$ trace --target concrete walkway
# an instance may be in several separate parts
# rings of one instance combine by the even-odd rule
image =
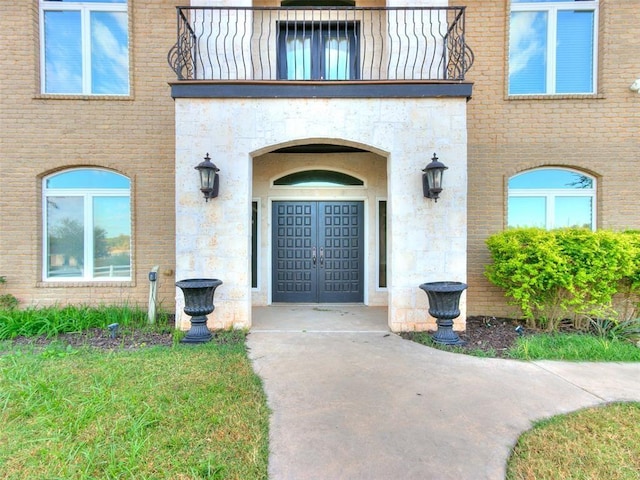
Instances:
[[[255,370],[262,378],[271,410],[269,479],[274,480],[318,480],[503,479],[510,450],[522,432],[528,430],[534,420],[612,401],[640,401],[640,364],[587,364],[546,361],[530,362],[478,358],[436,350],[402,339],[387,330],[385,308],[345,307],[273,306],[255,308],[248,343]]]

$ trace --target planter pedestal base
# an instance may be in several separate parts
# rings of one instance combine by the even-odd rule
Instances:
[[[460,346],[465,345],[466,342],[461,339],[458,335],[453,329],[453,320],[445,320],[437,319],[437,330],[432,336],[432,340],[437,343],[447,345]]]

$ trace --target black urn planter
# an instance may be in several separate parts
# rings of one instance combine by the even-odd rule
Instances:
[[[443,281],[441,282],[432,282],[420,284],[419,288],[425,291],[428,297],[429,303],[429,314],[436,318],[437,330],[432,337],[434,342],[447,345],[464,345],[465,343],[453,330],[453,319],[460,316],[459,303],[462,292],[467,288],[466,284],[461,282]]]
[[[214,311],[215,307],[213,301],[215,289],[223,283],[220,279],[184,279],[175,283],[183,292],[185,300],[184,312],[191,317],[191,326],[185,337],[180,341],[183,343],[202,343],[210,341],[213,337],[207,326],[207,315]]]

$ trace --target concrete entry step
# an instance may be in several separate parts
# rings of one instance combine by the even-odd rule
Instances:
[[[334,333],[342,332],[346,333],[361,332],[389,332],[387,320],[387,307],[369,307],[361,305],[313,304],[308,305],[294,304],[276,305],[252,308],[252,332],[329,332]]]

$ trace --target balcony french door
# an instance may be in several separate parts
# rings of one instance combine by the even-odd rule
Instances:
[[[278,75],[280,79],[295,80],[353,80],[359,78],[358,45],[358,22],[334,22],[330,23],[292,22],[280,22],[278,36]]]
[[[273,258],[272,264],[273,302],[326,303],[338,303],[363,302],[364,251],[363,230],[363,202],[286,202],[273,202],[272,218],[273,226],[272,232]]]

